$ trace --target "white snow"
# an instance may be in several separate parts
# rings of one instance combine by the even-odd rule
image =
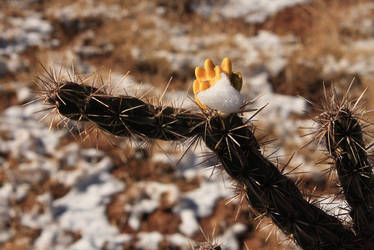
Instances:
[[[163,239],[164,238],[163,235],[158,232],[154,231],[155,232],[142,232],[138,233],[137,238],[138,236],[138,241],[135,246],[140,249],[144,249],[155,250],[159,249],[159,244]]]
[[[191,207],[199,218],[204,217],[211,215],[213,210],[215,206],[216,201],[222,198],[226,198],[232,196],[232,192],[231,185],[226,183],[224,179],[217,177],[216,180],[212,179],[211,180],[207,180],[200,185],[200,188],[194,190],[187,193],[182,196],[182,199],[186,199],[195,205]]]
[[[202,147],[197,147],[193,149],[188,149],[188,145],[181,145],[179,152],[175,154],[157,153],[153,154],[152,161],[156,163],[161,162],[159,163],[169,164],[176,167],[175,173],[177,177],[183,177],[187,179],[191,179],[201,174],[201,170],[204,166],[199,165],[199,161],[198,156],[198,150]],[[185,154],[183,153],[188,150]]]
[[[221,79],[216,82],[213,86],[203,91],[198,93],[197,96],[200,102],[205,105],[212,109],[220,111],[227,114],[238,112],[243,104],[243,99],[239,91],[232,86],[228,77],[225,73],[220,73]]]
[[[192,236],[193,234],[199,230],[200,226],[197,219],[195,214],[193,210],[191,209],[183,209],[180,213],[180,217],[182,221],[180,225],[179,226],[179,231],[188,236]]]
[[[140,182],[136,184],[137,193],[137,199],[131,203],[127,203],[125,206],[125,211],[129,212],[128,223],[134,230],[138,230],[141,225],[141,219],[144,214],[149,214],[156,210],[160,205],[160,199],[163,194],[167,194],[167,201],[170,205],[176,202],[179,196],[179,190],[176,185],[170,184],[164,184],[156,182]]]
[[[220,1],[217,3],[214,1],[203,1],[202,3],[195,6],[195,11],[196,11],[205,15],[212,15],[214,11],[226,18],[244,18],[245,21],[251,23],[261,23],[265,21],[268,17],[274,14],[280,10],[284,8],[294,6],[294,5],[308,2],[308,0],[229,0],[225,1]]]
[[[108,242],[112,243],[118,241],[119,232],[116,228],[110,225],[106,217],[106,206],[110,200],[109,198],[115,193],[123,189],[123,183],[120,183],[107,172],[108,168],[102,165],[111,166],[110,158],[104,158],[97,164],[98,167],[91,165],[92,173],[87,173],[76,180],[75,185],[69,193],[58,200],[52,201],[49,194],[43,195],[38,197],[38,201],[44,204],[45,212],[39,215],[35,210],[30,213],[25,213],[22,217],[23,224],[33,228],[41,228],[45,229],[37,240],[35,244],[41,249],[58,244],[63,246],[64,236],[61,230],[66,230],[80,233],[83,237],[68,248],[66,246],[60,249],[98,249]]]
[[[246,231],[247,230],[247,226],[244,224],[240,223],[236,223],[227,230],[225,232],[222,236],[217,237],[216,241],[221,244],[222,249],[238,250],[240,249],[240,245],[237,239],[237,235],[238,235]]]
[[[181,196],[180,201],[174,208],[173,211],[181,217],[182,221],[179,227],[179,230],[186,235],[190,236],[199,230],[199,225],[197,219],[208,216],[212,214],[215,207],[216,203],[219,199],[225,199],[232,196],[232,191],[225,183],[223,179],[219,178],[213,179],[213,176],[210,180],[206,180],[201,183],[200,187],[196,189],[186,193]]]
[[[231,38],[242,52],[240,56],[240,61],[245,65],[256,65],[258,66],[263,65],[265,71],[271,75],[275,76],[286,66],[287,60],[294,50],[298,48],[297,41],[294,36],[290,35],[280,37],[273,33],[265,30],[260,30],[258,34],[253,37],[249,37],[239,33]]]
[[[13,140],[9,141],[9,149],[15,157],[26,157],[30,159],[37,158],[39,154],[46,154],[54,152],[59,139],[65,132],[57,131],[54,134],[50,133],[48,128],[38,122],[42,116],[42,114],[37,112],[44,108],[40,103],[35,103],[23,107],[19,106],[15,106],[8,108],[0,119],[0,128],[7,130],[12,127],[17,128],[17,131],[11,131]]]
[[[11,205],[12,205],[14,195],[15,191],[14,190],[18,188],[14,185],[14,186],[9,183],[4,183],[0,188],[0,242],[5,242],[14,235],[15,231],[13,230],[9,230],[9,226],[8,226],[11,222],[15,215],[15,212]]]
[[[66,131],[57,131],[51,130],[44,124],[39,122],[42,113],[34,113],[43,108],[38,102],[27,106],[14,106],[7,109],[1,116],[0,130],[7,132],[7,137],[1,140],[1,146],[0,151],[5,154],[9,153],[19,162],[17,171],[9,167],[9,163],[5,162],[3,166],[8,174],[8,181],[0,189],[0,214],[7,210],[8,216],[2,216],[2,222],[6,222],[14,216],[13,210],[9,207],[10,201],[23,199],[32,185],[36,185],[47,177],[58,181],[71,189],[66,195],[57,200],[53,200],[49,192],[38,195],[37,200],[43,207],[42,213],[37,207],[32,207],[30,211],[20,215],[21,223],[27,227],[43,229],[40,236],[35,241],[35,249],[87,249],[100,249],[106,244],[112,246],[111,249],[118,249],[129,238],[120,234],[117,229],[109,223],[106,214],[106,207],[112,195],[123,189],[124,184],[113,177],[109,172],[112,167],[112,161],[101,152],[95,149],[81,149],[73,142],[59,149],[60,138],[65,135]],[[72,238],[64,233],[65,231],[79,233],[82,237],[72,245]],[[12,236],[13,232],[8,230],[7,234],[0,234],[0,240],[6,240]],[[67,170],[61,169],[61,167],[71,167]],[[21,88],[21,93],[26,91]]]
[[[183,249],[190,249],[187,247],[191,245],[191,240],[188,238],[178,233],[174,233],[176,234],[167,235],[166,238],[171,244],[171,245],[179,247]]]
[[[0,26],[0,31],[2,34],[3,44],[0,49],[0,55],[8,55],[17,54],[25,51],[29,46],[45,47],[51,44],[50,34],[52,31],[52,26],[49,21],[42,19],[40,15],[36,13],[32,13],[27,16],[23,17],[12,17],[7,20],[10,24],[11,28],[2,30]]]
[[[350,224],[352,220],[350,216],[349,215],[349,207],[348,203],[344,200],[340,199],[337,199],[336,197],[324,195],[316,199],[317,203],[319,206],[321,208],[329,214],[338,218],[343,222],[346,224]]]
[[[105,18],[110,19],[119,19],[127,15],[127,10],[115,4],[107,5],[109,4],[95,4],[95,7],[92,7],[88,1],[86,5],[86,3],[76,2],[72,4],[67,5],[62,8],[54,8],[49,10],[49,14],[65,25],[69,25],[73,26],[75,20],[95,19],[100,20]]]
[[[262,72],[251,77],[248,77],[246,81],[247,84],[243,85],[242,95],[247,97],[249,99],[257,98],[253,106],[257,108],[266,106],[262,111],[258,113],[254,119],[260,121],[263,129],[266,127],[272,130],[279,140],[285,140],[289,139],[295,142],[298,140],[306,142],[297,135],[297,131],[300,127],[300,124],[290,118],[290,114],[304,114],[307,109],[307,103],[302,97],[290,96],[278,94],[273,92],[272,87],[268,79],[269,75],[265,72]],[[249,118],[254,114],[252,113],[245,113],[244,115]],[[283,145],[277,145],[280,147]]]
[[[347,53],[341,57],[337,58],[332,55],[327,55],[320,60],[323,67],[323,74],[328,76],[330,75],[347,74],[357,74],[361,76],[367,77],[369,79],[373,79],[374,71],[374,55],[373,50],[374,42],[374,38],[370,38],[366,39],[362,39],[358,41],[352,42],[346,46]]]

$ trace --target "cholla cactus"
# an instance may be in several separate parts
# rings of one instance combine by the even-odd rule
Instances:
[[[353,228],[359,239],[363,239],[369,249],[374,247],[374,183],[373,168],[368,158],[367,148],[364,143],[363,136],[363,127],[370,125],[363,117],[366,112],[358,105],[362,95],[355,103],[348,100],[348,90],[342,101],[339,101],[334,91],[327,100],[323,108],[324,112],[317,117],[316,121],[320,124],[317,138],[325,140],[328,153],[333,160],[342,188],[342,191],[350,208],[349,213],[353,221]],[[327,95],[325,90],[325,97]]]
[[[152,105],[132,96],[111,96],[100,88],[93,87],[82,83],[57,79],[52,75],[39,79],[44,86],[45,101],[57,110],[59,114],[69,119],[84,122],[89,122],[114,135],[119,136],[179,141],[193,137],[201,139],[217,156],[224,170],[245,192],[248,203],[257,213],[268,217],[291,239],[304,249],[369,249],[373,247],[374,224],[373,220],[374,216],[374,177],[363,143],[360,119],[356,117],[356,104],[352,105],[345,97],[340,105],[332,102],[317,119],[320,125],[319,138],[325,139],[328,151],[335,162],[344,194],[350,206],[354,226],[348,226],[305,199],[293,181],[285,175],[269,160],[261,154],[260,146],[253,133],[251,121],[243,121],[238,114],[242,107],[242,100],[229,100],[233,97],[242,98],[238,94],[242,85],[242,77],[240,73],[232,72],[231,59],[225,58],[220,66],[215,66],[210,59],[205,60],[205,68],[197,67],[195,71],[196,79],[192,85],[196,102],[201,108],[201,113],[179,108]],[[219,91],[204,97],[203,93],[217,87],[223,86],[234,94],[222,98],[228,103],[216,108],[211,101]]]

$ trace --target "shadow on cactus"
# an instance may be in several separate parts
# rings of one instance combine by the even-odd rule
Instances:
[[[193,84],[194,100],[200,108],[200,112],[161,105],[154,105],[135,97],[126,95],[116,96],[111,95],[101,87],[92,86],[78,79],[62,79],[55,75],[52,70],[46,70],[46,75],[39,78],[38,82],[42,89],[41,93],[47,103],[66,119],[91,123],[110,134],[144,140],[149,139],[157,139],[169,141],[181,141],[193,138],[204,141],[207,147],[215,153],[221,164],[222,168],[237,184],[244,192],[250,207],[261,216],[267,216],[285,234],[303,249],[374,249],[374,179],[372,166],[368,160],[367,148],[364,144],[363,139],[366,123],[363,119],[364,111],[360,111],[358,103],[361,97],[355,102],[348,100],[348,94],[339,100],[333,90],[330,96],[326,93],[326,101],[315,120],[320,127],[315,133],[316,141],[325,145],[327,153],[334,163],[333,169],[337,171],[343,193],[347,201],[351,223],[342,222],[337,218],[325,212],[314,203],[307,201],[294,182],[281,171],[269,160],[263,156],[253,131],[251,120],[244,120],[240,114],[246,111],[246,106],[239,92],[242,85],[241,73],[233,72],[230,59],[225,58],[220,66],[215,66],[210,59],[205,60],[204,68],[197,67],[195,71],[196,79]]]

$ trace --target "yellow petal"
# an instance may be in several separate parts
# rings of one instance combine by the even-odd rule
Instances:
[[[196,95],[199,91],[199,86],[200,84],[198,80],[194,80],[193,85],[193,93]]]
[[[206,71],[206,77],[209,79],[213,79],[215,75],[214,69],[215,65],[213,63],[211,59],[206,59],[204,65],[204,67]]]
[[[224,58],[222,61],[221,66],[222,69],[229,77],[232,71],[232,64],[230,59],[228,58]]]
[[[215,76],[217,76],[215,77],[220,76],[221,71],[222,73],[222,68],[219,66],[215,66],[214,70],[215,72]]]
[[[221,77],[220,73],[221,73],[223,72],[221,67],[219,66],[215,66],[214,70],[215,72],[215,77],[213,82],[212,80],[211,86],[213,86],[217,81],[221,79]]]
[[[208,80],[206,78],[206,74],[205,70],[201,67],[196,67],[195,70],[195,75],[197,80],[202,81]]]
[[[202,81],[204,82],[200,82],[199,88],[199,92],[203,91],[207,89],[211,86],[209,82],[207,81]]]

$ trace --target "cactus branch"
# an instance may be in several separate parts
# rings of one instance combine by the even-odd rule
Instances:
[[[249,128],[242,121],[236,114],[225,118],[218,116],[210,119],[208,129],[204,138],[206,145],[215,152],[227,173],[234,179],[245,186],[247,199],[249,203],[257,212],[265,214],[270,217],[277,226],[286,234],[290,236],[304,249],[355,249],[353,233],[344,227],[339,220],[332,216],[328,215],[320,209],[306,201],[292,180],[281,174],[277,168],[267,159],[261,153],[257,141]]]
[[[353,220],[353,228],[344,224],[337,218],[328,214],[305,199],[293,180],[284,175],[272,162],[262,155],[259,144],[254,136],[250,121],[243,121],[237,113],[227,114],[200,105],[202,112],[194,112],[189,110],[161,105],[153,105],[134,97],[126,95],[113,96],[101,89],[81,83],[57,79],[55,75],[47,72],[47,79],[39,78],[46,103],[55,108],[60,115],[72,120],[93,123],[99,128],[116,136],[134,137],[141,139],[158,139],[170,141],[179,141],[191,138],[202,140],[216,155],[227,174],[243,188],[249,205],[260,214],[266,215],[287,235],[304,249],[372,249],[374,230],[374,177],[372,167],[369,163],[363,139],[360,118],[357,114],[358,104],[347,101],[346,96],[339,105],[335,96],[329,100],[316,120],[320,126],[315,140],[325,139],[327,149],[334,161],[345,197],[351,209],[350,214]],[[197,69],[198,81],[194,83],[194,93],[204,91],[214,85],[216,78],[210,78],[213,84],[206,86],[207,75],[213,77],[213,67],[211,61],[206,61],[206,70]],[[216,67],[218,73],[222,70],[227,74],[232,75],[237,73],[231,71],[231,62],[225,59],[221,67]],[[233,82],[236,92],[241,85],[241,74],[239,80]],[[48,87],[48,76],[52,82]],[[196,103],[201,104],[197,98]]]
[[[353,221],[355,232],[362,238],[370,239],[374,240],[374,179],[373,170],[368,160],[368,156],[364,142],[362,128],[360,123],[361,117],[357,104],[360,98],[355,102],[348,101],[346,95],[339,104],[339,102],[334,91],[332,95],[328,100],[329,105],[324,106],[326,111],[319,116],[316,120],[320,125],[320,133],[324,137],[327,150],[334,162],[335,166],[344,195],[350,207],[350,215]]]
[[[46,101],[55,106],[58,111],[61,115],[73,120],[80,121],[89,121],[93,123],[98,127],[116,136],[132,136],[155,139],[168,140],[179,140],[189,138],[198,134],[203,130],[205,122],[205,117],[201,114],[192,113],[186,110],[169,107],[155,107],[154,105],[148,104],[134,97],[128,96],[110,96],[97,88],[86,85],[69,82],[65,82],[51,95],[49,95]]]
[[[277,168],[268,160],[261,155],[259,145],[251,130],[238,115],[221,116],[216,112],[212,112],[208,118],[202,114],[169,107],[157,107],[146,103],[134,97],[126,96],[113,97],[108,95],[96,88],[71,82],[66,82],[51,96],[46,100],[51,104],[55,105],[61,115],[73,120],[88,121],[93,123],[100,128],[112,134],[119,136],[129,136],[134,134],[144,138],[155,138],[165,140],[179,140],[194,136],[200,136],[211,150],[215,152],[221,162],[224,169],[234,180],[245,186],[247,200],[254,209],[261,213],[266,213],[282,231],[294,238],[299,245],[304,248],[343,248],[348,249],[352,247],[354,240],[352,232],[345,228],[340,221],[305,201],[295,184],[287,177],[281,174]]]

